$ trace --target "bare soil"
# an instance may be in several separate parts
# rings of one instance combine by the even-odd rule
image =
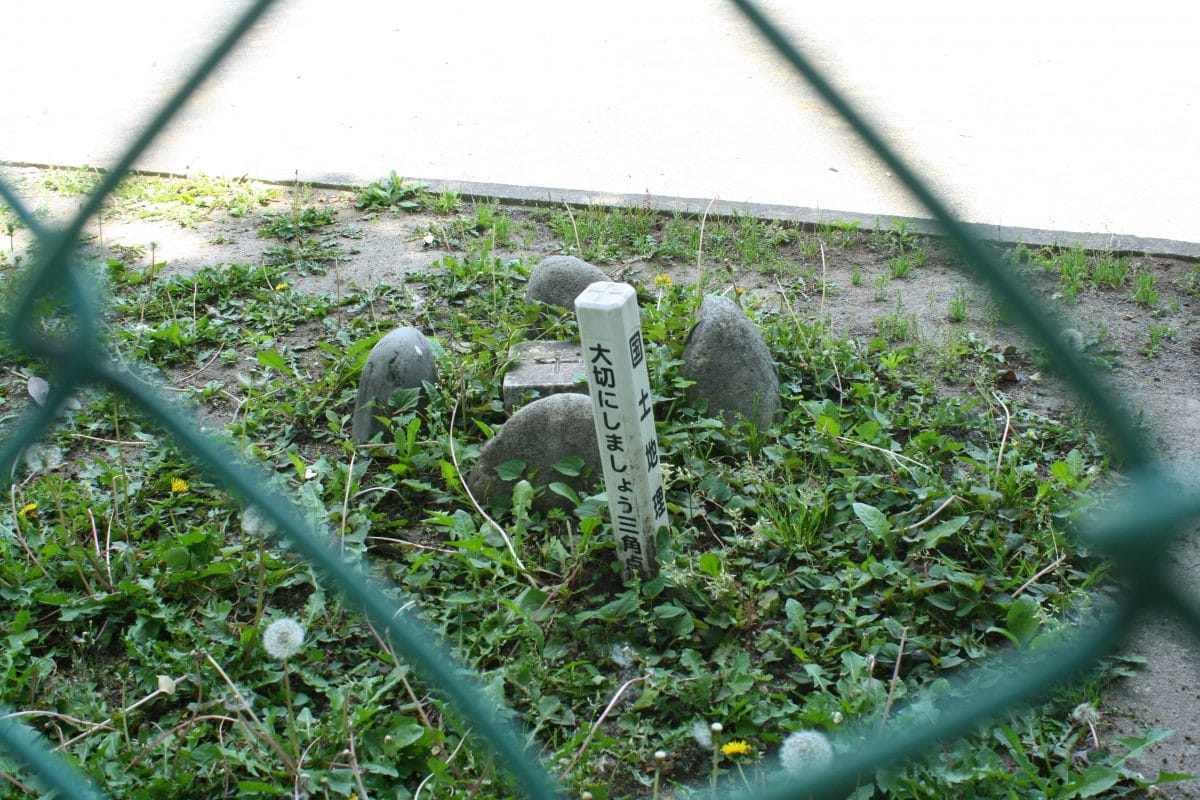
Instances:
[[[764,272],[729,263],[650,263],[638,260],[599,265],[615,279],[652,284],[654,275],[669,274],[675,283],[695,284],[702,277],[718,291],[744,289],[768,304],[789,309],[804,318],[826,318],[838,336],[873,339],[882,324],[909,326],[907,342],[934,354],[969,331],[1005,358],[1011,369],[993,389],[1009,400],[1047,415],[1069,418],[1078,406],[1024,336],[1003,324],[1004,312],[989,301],[985,290],[958,271],[938,241],[920,241],[930,260],[903,278],[889,278],[888,251],[867,233],[846,247],[831,242],[823,251]],[[1133,268],[1154,275],[1161,299],[1153,309],[1134,301],[1128,290],[1084,290],[1071,301],[1055,296],[1062,286],[1051,276],[1030,271],[1030,283],[1060,312],[1062,323],[1105,368],[1107,380],[1130,414],[1144,420],[1150,443],[1182,490],[1200,491],[1200,298],[1189,280],[1195,265],[1183,260],[1130,253]],[[1145,658],[1145,668],[1114,686],[1102,708],[1101,736],[1110,739],[1151,725],[1172,728],[1176,734],[1142,757],[1139,767],[1152,780],[1160,771],[1200,773],[1200,648],[1181,622],[1168,618],[1146,618],[1123,652]],[[340,257],[322,270],[292,276],[295,289],[334,296],[382,284],[400,285],[409,272],[423,270],[454,249],[452,242],[437,234],[449,217],[436,214],[364,214],[354,209],[352,193],[318,190],[305,196],[305,204],[336,208]],[[260,213],[235,218],[219,212],[190,228],[168,220],[145,220],[134,211],[88,224],[88,247],[103,258],[125,250],[166,264],[163,274],[184,273],[220,263],[258,263],[272,241],[259,236]],[[513,221],[511,254],[532,263],[547,255],[568,251],[547,227],[545,212],[502,204],[501,211]],[[1169,557],[1178,580],[1190,589],[1200,589],[1200,541],[1193,535],[1177,543]],[[80,200],[44,191],[25,192],[50,218],[74,212]],[[1157,797],[1200,798],[1200,780],[1168,785]],[[1167,326],[1175,331],[1155,355],[1148,355],[1150,326]],[[11,170],[26,188],[41,186],[36,170]],[[11,252],[18,255],[28,243],[28,231],[15,232]],[[268,211],[287,212],[292,203],[284,190]],[[980,387],[946,382],[946,392],[978,391]],[[952,321],[950,307],[957,298],[963,301],[963,318]],[[185,378],[199,386],[214,377],[201,371]]]

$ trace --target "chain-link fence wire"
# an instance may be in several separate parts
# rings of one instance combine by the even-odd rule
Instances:
[[[1118,646],[1138,617],[1152,611],[1176,613],[1193,635],[1200,635],[1200,605],[1180,592],[1165,573],[1163,551],[1200,511],[1200,496],[1175,491],[1155,466],[1132,419],[1061,336],[1048,313],[988,247],[973,239],[947,208],[763,13],[750,0],[731,0],[770,43],[853,128],[941,225],[941,232],[1016,319],[1045,349],[1049,358],[1103,425],[1126,467],[1130,486],[1102,518],[1079,532],[1087,543],[1110,554],[1116,562],[1113,601],[1096,600],[1091,623],[1065,634],[1056,646],[1033,657],[1005,657],[966,672],[958,681],[965,697],[915,724],[895,724],[843,753],[821,774],[792,777],[742,795],[748,800],[772,800],[803,796],[838,797],[884,766],[920,755],[936,742],[967,734],[989,720],[1038,700]],[[15,347],[53,366],[51,390],[43,405],[33,408],[0,447],[0,471],[11,481],[17,459],[55,420],[68,396],[84,385],[102,385],[127,396],[156,421],[219,482],[243,502],[260,508],[297,551],[317,567],[324,579],[388,635],[398,652],[439,688],[530,798],[557,798],[559,788],[525,746],[529,738],[492,708],[475,680],[426,627],[379,591],[368,574],[346,561],[303,521],[303,515],[271,486],[267,475],[244,465],[232,448],[201,433],[198,424],[137,376],[107,357],[100,345],[97,294],[75,262],[76,245],[83,228],[143,152],[274,0],[256,0],[166,103],[65,228],[51,231],[30,213],[11,189],[0,180],[0,197],[37,239],[36,255],[24,281],[15,289],[6,322],[6,332]],[[31,727],[0,714],[0,745],[21,760],[47,787],[72,800],[104,796],[77,769],[58,756]],[[47,337],[36,310],[46,298],[58,302],[72,322],[69,335]]]

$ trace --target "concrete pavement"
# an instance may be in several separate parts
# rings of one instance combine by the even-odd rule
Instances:
[[[535,0],[514,3],[282,0],[139,164],[146,169],[361,184],[388,174],[493,184],[503,188],[556,187],[604,195],[673,196],[881,216],[925,216],[893,179],[726,3],[716,0],[614,0],[584,5]],[[825,5],[774,1],[765,4],[938,187],[964,219],[983,224],[1200,242],[1199,74],[1192,53],[1200,9],[1172,3],[1058,5],[1017,0],[1000,10],[959,3]],[[5,10],[0,161],[104,166],[246,0],[127,1],[99,4],[51,0]]]

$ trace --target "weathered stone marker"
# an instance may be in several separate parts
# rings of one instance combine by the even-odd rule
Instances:
[[[648,579],[657,574],[655,536],[668,521],[639,312],[634,289],[628,284],[602,281],[590,284],[575,301],[597,437],[614,533],[626,579],[636,573]]]

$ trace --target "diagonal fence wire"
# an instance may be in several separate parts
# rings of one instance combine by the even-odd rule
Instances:
[[[1082,529],[1081,536],[1116,560],[1116,582],[1123,590],[1118,601],[1097,622],[1074,631],[1070,637],[1034,659],[1006,658],[975,669],[971,673],[1004,672],[1002,684],[961,701],[931,724],[892,726],[864,748],[853,753],[822,773],[744,797],[773,800],[806,795],[836,797],[855,787],[865,775],[904,758],[918,756],[940,741],[971,732],[990,719],[1037,701],[1069,679],[1084,672],[1121,644],[1136,618],[1158,607],[1176,613],[1200,639],[1200,610],[1195,601],[1179,592],[1164,573],[1162,551],[1200,511],[1200,497],[1172,490],[1153,460],[1129,414],[1064,338],[1045,308],[1022,286],[1017,275],[968,232],[929,187],[763,11],[752,0],[730,0],[771,45],[880,158],[941,226],[941,234],[957,249],[968,267],[1014,315],[1015,320],[1045,348],[1050,360],[1106,430],[1129,471],[1131,486],[1102,520]]]
[[[1072,631],[1057,646],[1029,659],[1000,659],[962,675],[960,686],[987,680],[989,688],[943,710],[932,724],[894,725],[844,757],[821,774],[778,783],[742,796],[759,800],[779,800],[800,796],[838,797],[886,765],[921,754],[938,741],[967,734],[988,720],[1039,699],[1117,647],[1137,617],[1157,607],[1175,613],[1194,635],[1200,635],[1200,605],[1171,584],[1163,572],[1162,551],[1200,511],[1200,497],[1171,490],[1154,463],[1130,417],[1060,334],[1046,311],[989,249],[971,237],[930,189],[780,31],[750,0],[731,0],[749,21],[879,156],[942,226],[942,233],[1038,341],[1105,428],[1130,471],[1131,485],[1119,503],[1082,535],[1115,558],[1119,596],[1092,623]],[[0,197],[38,240],[36,259],[8,310],[6,333],[15,346],[54,365],[53,387],[43,406],[32,409],[0,448],[0,469],[9,480],[19,455],[52,424],[66,399],[81,385],[100,384],[129,397],[199,461],[212,477],[245,502],[257,506],[283,532],[296,550],[318,567],[323,577],[389,635],[399,651],[439,687],[468,723],[478,730],[529,798],[558,797],[556,784],[522,745],[526,737],[494,711],[466,672],[427,629],[386,597],[359,568],[346,562],[303,522],[293,505],[269,488],[266,476],[243,465],[227,446],[202,434],[193,421],[129,371],[112,363],[98,345],[99,302],[74,258],[75,244],[88,220],[195,91],[272,4],[272,0],[256,0],[157,113],[64,230],[49,230],[27,210],[10,187],[0,181]],[[103,795],[75,768],[51,751],[33,729],[14,719],[0,719],[0,745],[18,758],[48,787],[71,800],[91,800]],[[39,300],[55,299],[72,321],[69,335],[48,338],[38,323]]]

